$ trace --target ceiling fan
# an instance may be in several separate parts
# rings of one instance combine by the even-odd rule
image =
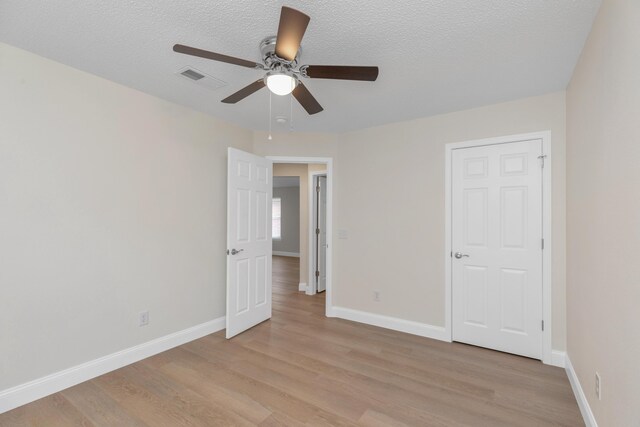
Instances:
[[[172,46],[175,52],[266,71],[265,76],[222,100],[223,103],[234,104],[263,88],[267,86],[271,92],[277,95],[287,95],[291,93],[307,112],[311,115],[323,111],[322,107],[302,82],[301,78],[313,78],[370,81],[376,81],[378,74],[378,67],[364,66],[304,65],[298,67],[300,56],[300,44],[310,20],[309,16],[297,10],[282,6],[277,36],[265,38],[260,44],[262,63],[254,62],[196,48],[178,44]]]

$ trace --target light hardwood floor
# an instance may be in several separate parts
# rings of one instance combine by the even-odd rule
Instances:
[[[298,259],[274,257],[273,318],[230,340],[225,340],[222,331],[86,382],[1,415],[0,426],[217,426],[361,425],[374,426],[542,426],[547,425],[584,426],[564,370],[544,365],[538,361],[456,343],[446,343],[324,316],[324,294],[308,296],[298,291]]]

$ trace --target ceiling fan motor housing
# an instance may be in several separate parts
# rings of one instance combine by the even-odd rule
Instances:
[[[263,61],[267,69],[273,69],[279,67],[285,67],[291,69],[297,67],[301,56],[302,47],[299,48],[295,58],[293,61],[288,61],[279,57],[275,53],[275,49],[277,37],[275,36],[271,36],[261,40],[259,47]]]
[[[292,62],[281,58],[276,55],[275,51],[277,36],[271,36],[262,40],[260,44],[260,50],[266,70],[270,70],[264,75],[264,82],[270,89],[274,93],[278,95],[289,94],[298,85],[299,81],[295,68],[296,68],[300,56],[301,46]],[[288,76],[288,79],[279,76]],[[280,79],[279,83],[274,81]]]

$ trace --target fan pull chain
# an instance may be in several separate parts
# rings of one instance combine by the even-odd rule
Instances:
[[[292,98],[293,100],[293,92],[291,92],[290,95],[290,132],[293,132],[293,111],[292,107],[293,103]]]
[[[269,131],[268,140],[272,140],[272,95],[270,90],[269,92]]]

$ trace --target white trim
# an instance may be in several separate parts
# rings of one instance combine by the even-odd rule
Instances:
[[[274,256],[294,257],[300,258],[300,253],[289,252],[279,251],[273,251],[272,254]]]
[[[264,157],[271,160],[275,163],[300,164],[329,164],[333,162],[333,158],[329,157],[309,157],[287,156],[266,156]]]
[[[552,350],[551,361],[550,365],[558,367],[565,368],[565,366],[566,352],[557,350]]]
[[[575,371],[568,355],[565,358],[565,369],[581,413],[586,426],[587,427],[597,427],[597,423],[594,415],[591,409],[585,394],[582,388],[577,375]]]
[[[315,292],[315,287],[312,281],[311,284],[305,284],[305,293],[310,296],[315,295],[316,291]]]
[[[543,236],[545,243],[543,254],[543,309],[542,318],[544,322],[542,358],[543,363],[553,365],[552,342],[552,244],[551,225],[552,177],[551,135],[550,131],[499,137],[445,144],[445,329],[450,341],[452,338],[452,297],[451,293],[452,283],[451,271],[452,265],[452,260],[450,256],[452,250],[451,233],[452,229],[451,216],[452,212],[451,181],[452,167],[451,163],[453,150],[458,149],[482,146],[508,143],[538,139],[542,139],[543,153],[546,157],[543,172],[543,198],[542,202]]]
[[[307,285],[308,284],[300,282],[302,283],[299,283],[299,291],[304,292],[308,291],[307,290]]]
[[[552,171],[553,157],[551,151],[551,131],[537,133],[542,138],[543,152],[544,167],[542,171],[543,179],[542,189],[543,193],[543,210],[542,214],[543,218],[543,237],[545,243],[543,253],[543,318],[545,326],[543,333],[543,363],[548,364],[553,364],[552,338],[553,324],[552,310],[553,304],[552,291],[553,287],[552,272],[552,253],[553,249],[552,226]]]
[[[125,349],[28,382],[11,388],[0,391],[0,414],[62,390],[154,355],[221,330],[225,328],[225,316]]]
[[[335,310],[333,305],[327,307],[326,316],[327,317],[337,317],[336,314]]]
[[[333,309],[335,317],[353,321],[420,336],[433,339],[450,342],[450,338],[444,327],[437,326],[388,316],[371,313],[347,308],[334,306]]]
[[[316,206],[315,198],[314,181],[316,176],[325,176],[327,175],[326,171],[315,171],[309,172],[308,179],[309,189],[308,190],[309,197],[308,216],[309,231],[308,236],[309,249],[308,266],[308,282],[310,285],[307,294],[312,295],[317,294],[317,287],[314,273],[315,273],[314,263],[316,250],[314,243],[316,238],[313,225],[315,224],[315,204]]]
[[[326,267],[327,271],[326,298],[325,315],[328,317],[334,317],[334,313],[332,301],[332,290],[333,238],[333,161],[332,157],[302,157],[280,156],[265,156],[274,163],[303,164],[326,164],[327,186],[327,254]]]
[[[445,330],[450,342],[453,341],[452,322],[452,276],[451,272],[452,266],[452,261],[451,257],[452,251],[451,235],[452,225],[451,216],[452,212],[451,181],[451,176],[452,148],[447,144],[445,147],[445,232]]]

